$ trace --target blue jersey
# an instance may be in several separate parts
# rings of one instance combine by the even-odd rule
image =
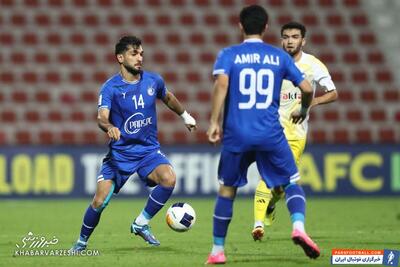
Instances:
[[[225,74],[229,76],[229,84],[228,93],[225,102],[223,128],[223,143],[224,149],[234,152],[242,152],[252,150],[268,150],[272,146],[278,143],[284,138],[283,129],[279,121],[279,115],[278,111],[280,98],[280,92],[283,79],[290,80],[296,86],[304,80],[303,75],[295,65],[293,59],[283,50],[264,43],[258,39],[250,39],[238,45],[234,45],[221,50],[215,63],[213,73],[214,75]]]
[[[115,75],[105,82],[100,91],[98,104],[98,108],[106,108],[110,110],[110,115],[109,119],[112,124],[120,130],[121,134],[120,140],[110,142],[111,153],[116,152],[119,154],[114,156],[118,158],[121,155],[130,158],[144,157],[142,156],[160,147],[157,136],[156,98],[162,99],[166,96],[167,89],[161,76],[152,72],[142,71],[140,80],[133,82],[125,81],[119,73]]]

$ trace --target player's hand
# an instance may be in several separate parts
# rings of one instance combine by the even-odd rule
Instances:
[[[208,130],[207,129],[207,134],[208,140],[210,143],[215,145],[216,144],[220,141],[221,137],[221,131],[220,127],[218,123],[211,123]]]
[[[108,128],[107,134],[111,140],[119,141],[117,140],[119,140],[121,135],[120,130],[116,127],[113,126],[113,127]]]
[[[190,114],[185,111],[180,115],[184,122],[186,127],[189,131],[196,130],[197,128],[196,121]]]
[[[302,109],[295,111],[291,113],[291,119],[294,124],[301,124],[306,118],[308,114],[308,110],[306,109]]]

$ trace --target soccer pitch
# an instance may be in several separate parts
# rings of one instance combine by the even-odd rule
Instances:
[[[0,207],[2,213],[0,217],[1,232],[0,245],[0,266],[171,266],[203,266],[211,247],[212,237],[212,218],[214,199],[171,199],[164,208],[152,221],[151,225],[154,233],[161,243],[161,247],[150,247],[140,238],[129,233],[129,225],[145,204],[145,199],[119,199],[115,197],[102,215],[101,221],[90,240],[88,249],[99,250],[99,256],[13,256],[17,249],[16,244],[22,245],[22,240],[30,232],[38,236],[43,236],[49,239],[56,237],[59,242],[46,249],[69,249],[78,237],[83,214],[90,200],[1,200]],[[290,239],[291,229],[288,212],[282,200],[278,206],[277,219],[272,227],[267,228],[263,242],[254,242],[251,236],[253,220],[253,199],[239,197],[234,205],[233,220],[230,224],[226,247],[227,265],[233,266],[330,266],[331,248],[371,249],[400,249],[400,198],[321,198],[309,198],[307,202],[306,221],[306,229],[318,244],[321,249],[321,256],[316,260],[311,260],[306,257],[300,247],[294,245]],[[193,229],[185,233],[177,233],[170,230],[165,222],[165,213],[168,206],[177,201],[185,201],[191,204],[197,213],[197,221]]]

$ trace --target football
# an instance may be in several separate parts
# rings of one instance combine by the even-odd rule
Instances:
[[[188,203],[184,203],[180,202],[181,203],[176,203],[171,206],[167,211],[166,217],[166,221],[169,227],[173,230],[179,232],[183,232],[187,231],[192,228],[192,227],[195,223],[196,219],[196,215],[194,210]]]

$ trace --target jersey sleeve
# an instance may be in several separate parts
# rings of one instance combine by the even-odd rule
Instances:
[[[314,78],[317,83],[322,87],[326,89],[324,90],[327,92],[331,91],[336,90],[335,84],[334,84],[327,68],[321,61],[315,58],[315,61],[313,65],[314,71]]]
[[[107,108],[105,109],[111,110],[112,100],[112,92],[111,87],[104,85],[101,89],[99,94],[98,103],[98,109],[103,108]]]
[[[162,77],[158,75],[156,79],[156,88],[157,98],[162,99],[164,98],[168,90]]]
[[[293,84],[297,87],[305,78],[305,74],[299,70],[297,66],[295,65],[294,61],[289,55],[285,53],[283,57],[286,64],[285,63],[286,69],[285,76],[283,77],[284,79],[292,81]]]
[[[230,70],[232,63],[231,65],[231,60],[227,49],[222,49],[219,53],[216,60],[214,64],[213,75],[224,74],[229,75]]]

